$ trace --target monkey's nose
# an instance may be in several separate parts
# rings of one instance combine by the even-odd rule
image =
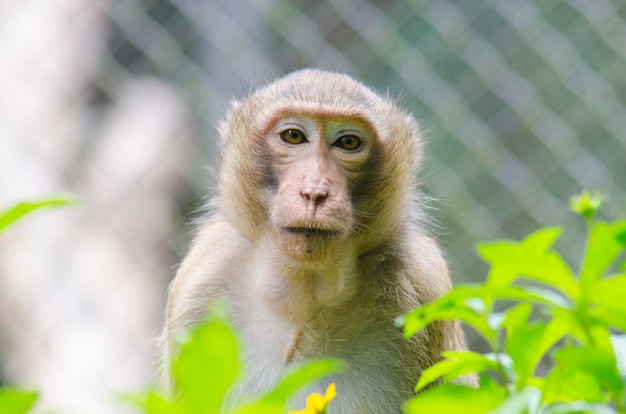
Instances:
[[[303,189],[300,193],[301,197],[305,200],[306,203],[312,205],[313,207],[317,207],[321,205],[328,196],[328,191],[326,188],[318,187],[316,188],[311,187]]]

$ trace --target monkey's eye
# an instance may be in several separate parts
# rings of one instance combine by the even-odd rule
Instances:
[[[361,146],[361,141],[358,137],[351,135],[342,136],[333,143],[333,146],[335,146],[348,151],[353,151],[357,149]]]
[[[286,142],[290,144],[301,144],[307,142],[305,135],[300,131],[296,129],[288,129],[279,134],[281,139]]]

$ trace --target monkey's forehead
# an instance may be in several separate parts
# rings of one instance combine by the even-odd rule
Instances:
[[[365,111],[388,106],[391,102],[377,94],[373,90],[344,74],[335,73],[312,69],[306,69],[289,74],[262,88],[252,95],[252,99],[256,95],[262,99],[270,99],[276,103],[298,105],[326,111],[335,111],[344,114],[346,110],[357,111],[355,110]]]
[[[234,103],[231,114],[249,121],[253,118],[255,133],[264,134],[282,114],[303,114],[326,117],[350,117],[366,123],[383,139],[386,134],[400,128],[406,131],[412,130],[415,135],[419,135],[418,126],[414,118],[399,107],[393,99],[381,96],[368,87],[346,75],[313,69],[306,69],[292,73],[261,88],[240,102]],[[254,118],[249,115],[256,114]]]

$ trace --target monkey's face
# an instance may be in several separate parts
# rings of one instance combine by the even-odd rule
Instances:
[[[273,173],[276,178],[275,194],[271,203],[269,218],[273,233],[277,235],[278,243],[282,250],[294,259],[307,261],[323,259],[331,252],[342,248],[353,232],[354,221],[351,189],[362,175],[374,143],[374,135],[365,123],[353,118],[315,115],[287,115],[275,122],[266,136]]]
[[[350,249],[359,254],[374,248],[393,236],[417,207],[415,174],[421,152],[421,138],[418,123],[390,99],[383,97],[347,76],[316,70],[302,70],[282,78],[258,90],[242,100],[233,102],[221,126],[222,150],[216,204],[220,213],[247,238],[254,243],[269,242],[296,260],[313,262],[328,258],[330,254]]]

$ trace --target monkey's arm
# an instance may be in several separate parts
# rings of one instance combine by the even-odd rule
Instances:
[[[209,301],[221,295],[224,291],[239,275],[248,258],[245,252],[251,252],[250,242],[239,234],[229,223],[218,216],[214,216],[201,226],[190,251],[185,258],[177,272],[169,290],[164,332],[166,351],[167,351],[176,332],[202,320],[206,317]]]
[[[406,245],[407,253],[413,260],[409,259],[412,287],[420,299],[420,306],[432,302],[449,291],[452,285],[449,274],[447,264],[436,242],[430,237],[420,231],[412,232]],[[431,356],[433,363],[442,360],[441,352],[459,350],[466,350],[467,346],[464,333],[459,322],[455,321],[438,321],[434,322],[426,328],[428,341],[430,346]],[[460,384],[477,386],[477,378],[473,375],[466,375],[453,382]]]

